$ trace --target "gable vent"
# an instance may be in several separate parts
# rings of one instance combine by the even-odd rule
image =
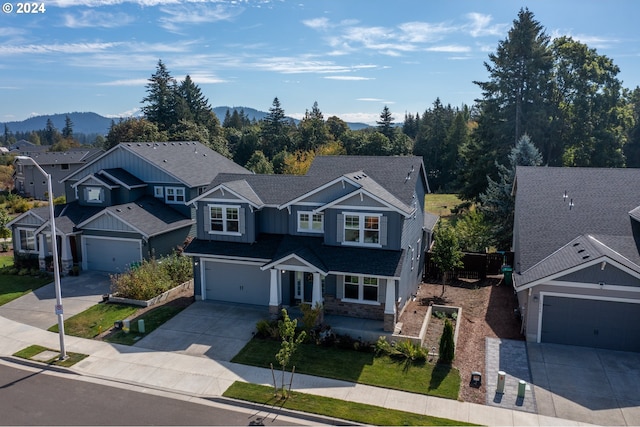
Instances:
[[[116,208],[116,212],[120,212],[119,213],[123,211],[119,208]]]

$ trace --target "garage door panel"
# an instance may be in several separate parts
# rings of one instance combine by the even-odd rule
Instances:
[[[83,243],[85,250],[87,270],[114,272],[123,272],[127,270],[131,264],[141,261],[141,248],[139,240],[127,239],[110,239],[91,237],[83,237]]]
[[[543,301],[543,311],[541,337],[541,342],[591,347],[625,351],[640,351],[640,304],[602,300],[554,296],[546,295]]]
[[[270,280],[270,275],[269,271],[262,271],[258,266],[217,262],[210,262],[205,262],[205,269],[204,273],[205,283],[206,299],[265,306],[269,304]]]

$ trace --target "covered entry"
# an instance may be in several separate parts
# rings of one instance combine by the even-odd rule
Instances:
[[[136,239],[115,238],[94,236],[82,236],[83,270],[90,270],[112,272],[122,272],[127,271],[131,264],[140,262],[142,259],[142,254],[141,241]]]
[[[540,342],[591,347],[615,350],[640,352],[640,301],[634,302],[627,300],[561,296],[541,294],[542,301],[542,314],[540,338]]]
[[[269,304],[270,281],[270,275],[269,271],[262,271],[258,265],[252,265],[214,261],[203,261],[203,277],[205,285],[203,299],[266,306]]]

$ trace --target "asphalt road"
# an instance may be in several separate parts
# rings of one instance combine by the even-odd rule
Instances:
[[[211,405],[206,405],[145,393],[72,379],[72,375],[52,375],[45,370],[28,370],[0,364],[0,425],[22,426],[27,425],[106,425],[225,425],[232,426],[251,425],[268,415],[264,412],[230,410]],[[270,415],[262,421],[266,425],[286,425],[317,424],[317,421],[301,420],[297,424],[294,419]]]

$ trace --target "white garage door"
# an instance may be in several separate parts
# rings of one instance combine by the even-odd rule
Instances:
[[[83,268],[90,270],[112,272],[123,272],[127,270],[131,264],[141,261],[141,243],[139,240],[127,239],[118,239],[99,237],[92,237],[84,236],[82,237],[84,263]]]
[[[204,264],[205,292],[205,299],[248,304],[266,306],[269,304],[270,281],[270,272],[260,270],[259,266],[206,261]]]

